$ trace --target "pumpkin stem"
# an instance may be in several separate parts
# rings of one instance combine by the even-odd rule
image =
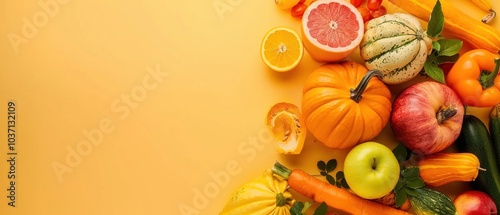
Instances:
[[[438,111],[437,110],[436,116],[438,123],[439,124],[443,123],[443,122],[452,117],[456,114],[458,110],[456,106],[451,104],[448,106],[441,105],[441,106]]]
[[[363,92],[364,92],[368,84],[372,77],[376,76],[377,77],[381,77],[384,75],[383,74],[380,70],[376,69],[374,69],[368,71],[360,82],[355,89],[350,89],[350,98],[356,102],[359,103],[360,99],[361,100]]]

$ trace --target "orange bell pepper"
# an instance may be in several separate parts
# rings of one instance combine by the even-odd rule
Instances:
[[[446,84],[455,91],[462,101],[463,105],[478,107],[491,107],[499,103],[500,103],[500,77],[498,74],[500,63],[500,56],[483,49],[473,49],[460,56],[449,72],[446,77]]]

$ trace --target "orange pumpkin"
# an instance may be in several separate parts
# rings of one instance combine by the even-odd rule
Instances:
[[[371,78],[382,74],[377,70],[368,70],[362,65],[352,61],[345,61],[338,63],[331,63],[323,65],[311,73],[306,79],[303,90],[302,106],[302,110],[307,128],[316,138],[327,146],[332,148],[343,149],[351,147],[359,143],[370,140],[377,136],[386,125],[389,119],[391,110],[391,93],[387,86],[377,78]]]

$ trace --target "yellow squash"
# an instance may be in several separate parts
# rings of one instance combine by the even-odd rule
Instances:
[[[487,12],[489,13],[480,20],[484,23],[488,23],[492,21],[496,16],[496,12],[492,9],[492,5],[491,0],[470,0],[470,1],[483,11]]]
[[[480,168],[480,163],[476,155],[469,153],[439,152],[422,158],[417,162],[420,170],[420,176],[427,185],[434,186],[439,186],[453,182],[467,182],[474,181],[478,175],[479,170],[485,170]]]
[[[493,27],[473,18],[462,11],[447,0],[440,0],[444,17],[444,31],[472,45],[473,47],[478,48],[486,49],[491,52],[495,53],[499,53],[500,49],[500,32]],[[435,0],[389,0],[390,2],[409,13],[425,21],[428,21],[433,8],[437,1]]]
[[[470,0],[470,1],[481,9],[481,10],[486,11],[490,11],[492,9],[492,5],[491,0]]]
[[[290,192],[287,191],[288,185],[287,181],[274,176],[271,169],[266,169],[262,176],[244,184],[233,192],[230,197],[228,202],[219,215],[238,215],[249,214],[272,215],[289,215],[291,206],[292,206],[294,201]]]

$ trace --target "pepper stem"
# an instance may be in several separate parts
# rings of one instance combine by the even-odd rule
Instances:
[[[436,116],[438,123],[439,124],[443,123],[443,122],[452,117],[458,112],[457,108],[453,105],[446,106],[442,105],[439,109],[436,114]]]
[[[494,80],[498,74],[500,66],[500,58],[495,58],[495,67],[493,71],[491,72],[487,72],[483,71],[480,76],[479,81],[484,90],[485,89],[486,89],[493,86],[494,84]]]
[[[380,78],[381,76],[382,78],[383,74],[380,70],[376,69],[374,69],[368,71],[360,82],[355,89],[350,89],[350,98],[356,102],[359,103],[360,99],[361,100],[363,92],[364,92],[371,78],[375,76]]]

